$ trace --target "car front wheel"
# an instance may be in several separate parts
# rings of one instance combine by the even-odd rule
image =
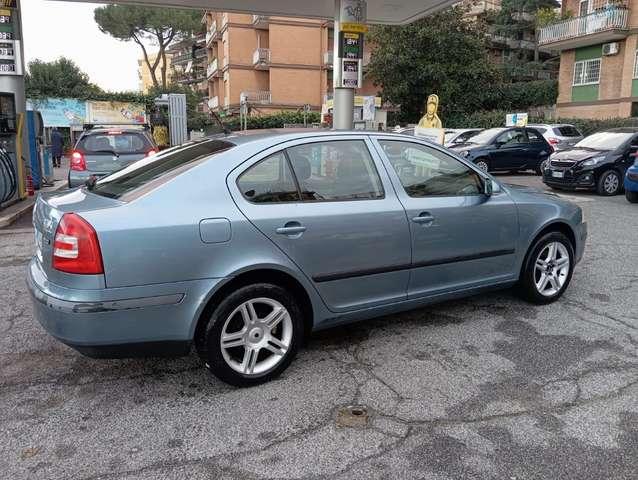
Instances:
[[[488,161],[482,158],[480,158],[475,161],[475,165],[480,169],[485,172],[489,172],[489,166]]]
[[[599,195],[610,196],[616,195],[620,193],[621,187],[621,179],[619,174],[614,170],[608,170],[601,175],[598,181],[597,186],[597,191]]]
[[[262,283],[246,286],[235,291],[219,304],[210,318],[205,337],[207,366],[213,374],[225,382],[240,387],[256,385],[273,379],[286,369],[295,356],[303,334],[303,324],[301,310],[295,298],[284,289],[276,285]]]
[[[539,239],[531,248],[527,257],[520,279],[520,290],[525,299],[536,304],[546,304],[556,301],[564,292],[568,286],[572,275],[574,263],[574,252],[570,240],[561,232],[551,232]]]

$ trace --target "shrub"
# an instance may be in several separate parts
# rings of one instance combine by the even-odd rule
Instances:
[[[286,124],[304,124],[304,114],[301,112],[281,112],[276,114],[255,116],[248,117],[247,124],[247,129],[259,129],[282,128]],[[223,123],[231,130],[240,130],[240,122],[239,117],[233,117],[228,119],[223,119]],[[320,122],[320,112],[311,112],[307,114],[307,121],[308,125]]]

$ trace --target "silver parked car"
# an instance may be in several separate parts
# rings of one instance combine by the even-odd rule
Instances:
[[[445,129],[444,136],[444,145],[447,147],[451,147],[460,144],[466,143],[469,139],[483,130],[484,129],[471,128],[469,129]]]
[[[108,126],[95,128],[91,127],[84,131],[76,143],[70,159],[70,167],[68,177],[68,184],[69,188],[82,185],[91,177],[99,178],[119,170],[140,159],[157,153],[158,149],[148,130],[142,126]]]
[[[554,151],[558,151],[570,148],[585,137],[582,134],[575,126],[568,124],[531,124],[526,126],[532,128],[533,128],[543,135],[547,141],[552,147]]]
[[[587,231],[580,208],[553,195],[527,188],[504,185],[444,148],[413,137],[384,133],[315,131],[212,138],[186,144],[139,161],[87,187],[38,198],[33,215],[37,250],[28,267],[28,283],[39,322],[50,334],[88,356],[105,357],[157,354],[187,354],[193,344],[210,371],[226,382],[242,386],[265,382],[282,372],[293,359],[305,335],[319,329],[421,307],[427,304],[517,285],[525,299],[541,305],[557,300],[568,287],[574,267],[583,255]]]

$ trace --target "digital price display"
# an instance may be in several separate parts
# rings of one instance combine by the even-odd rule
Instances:
[[[16,36],[14,28],[12,8],[16,8],[16,0],[0,0],[0,74],[13,75],[19,73],[16,64]]]

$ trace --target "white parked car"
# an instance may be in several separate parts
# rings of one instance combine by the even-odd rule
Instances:
[[[458,144],[465,143],[470,138],[483,130],[484,129],[472,128],[470,129],[445,129],[444,146],[449,147]]]
[[[536,129],[540,133],[542,134],[555,151],[564,150],[570,148],[585,137],[582,134],[575,126],[568,124],[529,124],[528,127]]]

